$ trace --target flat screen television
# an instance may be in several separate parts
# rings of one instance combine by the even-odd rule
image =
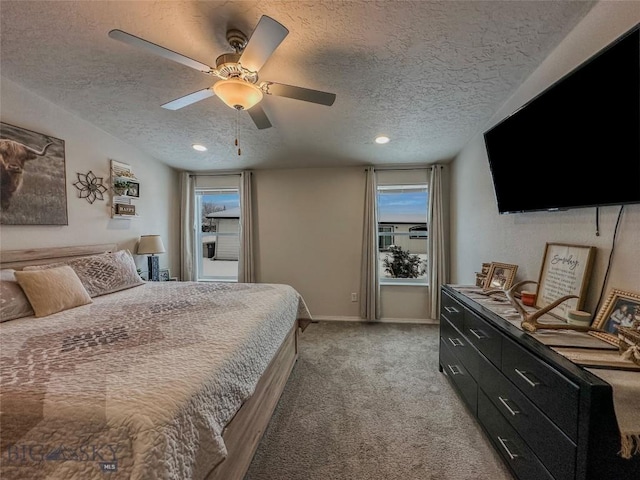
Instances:
[[[485,132],[484,137],[499,213],[503,214],[534,211],[562,210],[575,208],[640,203],[640,23],[506,118]]]

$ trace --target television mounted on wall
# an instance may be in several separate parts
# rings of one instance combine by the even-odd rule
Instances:
[[[536,211],[566,210],[576,208],[640,203],[640,23],[513,113],[485,132],[484,137],[499,213],[503,214]]]

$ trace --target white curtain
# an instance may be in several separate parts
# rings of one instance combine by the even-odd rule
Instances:
[[[428,221],[428,245],[429,273],[430,317],[438,320],[440,307],[440,288],[446,281],[446,264],[444,230],[444,219],[442,191],[442,166],[438,165],[434,165],[431,171],[429,186]]]
[[[255,279],[253,241],[253,225],[252,202],[252,171],[241,171],[240,186],[241,222],[240,229],[240,250],[238,270],[238,283],[254,283]]]
[[[360,299],[360,314],[361,318],[371,321],[376,320],[380,318],[380,290],[378,274],[378,242],[377,207],[376,197],[377,191],[376,181],[374,168],[370,167],[366,171],[365,203],[364,218],[362,252],[361,278]]]
[[[195,218],[194,214],[195,208],[195,178],[188,172],[181,173],[181,270],[180,275],[182,281],[196,281],[196,274],[194,266],[195,244]]]

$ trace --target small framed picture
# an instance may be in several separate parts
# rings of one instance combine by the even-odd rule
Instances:
[[[618,333],[618,327],[630,327],[636,322],[640,322],[640,293],[628,292],[616,289],[612,289],[603,305],[597,315],[592,325],[595,328],[602,330],[601,332],[589,332],[593,335],[607,342],[617,346],[619,344]]]
[[[573,310],[582,310],[590,277],[596,249],[595,247],[578,245],[547,243],[546,245],[539,277],[535,308],[543,308],[562,297],[571,295],[577,297],[566,300],[549,312],[554,317],[567,321],[569,312]]]
[[[491,262],[484,284],[483,289],[484,291],[495,289],[507,290],[512,286],[518,267],[518,265],[495,262]]]
[[[127,191],[127,195],[131,197],[139,197],[139,182],[129,181],[128,184]]]
[[[171,278],[169,269],[160,269],[159,274],[159,281],[169,281],[170,279]]]

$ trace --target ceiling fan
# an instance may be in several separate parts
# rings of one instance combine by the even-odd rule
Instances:
[[[176,110],[212,96],[217,96],[229,106],[237,110],[247,110],[255,125],[261,130],[272,126],[260,103],[264,94],[290,98],[323,105],[331,106],[337,98],[335,94],[268,81],[259,81],[258,73],[275,50],[289,33],[288,29],[270,17],[263,15],[249,38],[241,31],[234,29],[228,30],[226,38],[234,52],[221,54],[216,60],[215,68],[118,29],[110,30],[109,37],[195,69],[209,75],[221,78],[212,86],[178,98],[162,105],[165,109]]]

